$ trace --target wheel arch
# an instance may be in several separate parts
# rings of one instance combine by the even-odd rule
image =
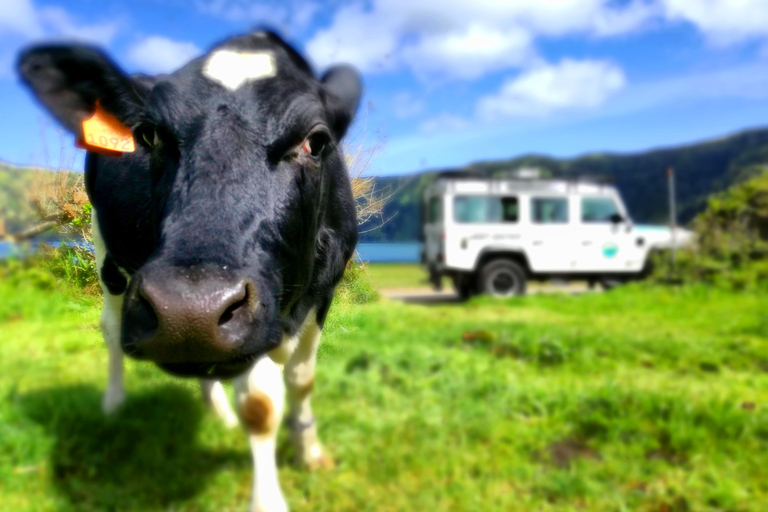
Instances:
[[[479,253],[474,266],[475,272],[478,272],[490,261],[498,259],[507,259],[513,261],[522,267],[528,277],[532,274],[530,265],[527,256],[524,251],[516,249],[485,248]]]

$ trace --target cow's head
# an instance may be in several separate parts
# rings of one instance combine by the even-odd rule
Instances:
[[[339,274],[339,260],[350,255],[322,254],[331,225],[354,223],[354,209],[339,144],[359,103],[362,88],[357,73],[347,66],[333,67],[319,81],[302,58],[274,34],[265,31],[228,40],[169,76],[128,76],[98,49],[77,45],[35,46],[23,52],[17,65],[21,78],[44,106],[78,138],[83,138],[82,122],[100,108],[131,130],[138,149],[122,156],[87,155],[87,185],[105,241],[115,294],[124,293],[121,343],[127,354],[155,361],[172,372],[190,375],[228,376],[240,373],[258,356],[277,346],[298,304],[317,292],[318,280],[334,284],[337,277],[319,276],[321,272]]]

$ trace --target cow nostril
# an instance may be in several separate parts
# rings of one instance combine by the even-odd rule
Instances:
[[[139,293],[133,311],[134,318],[132,323],[139,331],[138,333],[141,338],[148,338],[152,336],[156,333],[159,326],[159,321],[157,313],[151,302],[145,297],[144,293]]]
[[[227,323],[233,318],[236,311],[240,308],[246,305],[248,300],[247,291],[246,296],[232,304],[227,308],[221,316],[218,321],[218,326],[222,326]]]
[[[236,314],[240,311],[247,314],[246,309],[250,312],[256,310],[254,305],[257,301],[255,291],[255,287],[251,281],[247,281],[242,284],[242,297],[237,299],[225,309],[218,321],[218,325],[219,327],[223,326],[232,320]]]

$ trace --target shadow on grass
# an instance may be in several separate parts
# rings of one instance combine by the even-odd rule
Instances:
[[[453,295],[432,293],[425,293],[419,294],[398,296],[392,297],[407,304],[414,304],[426,306],[462,305],[467,301],[457,295]]]
[[[244,453],[232,451],[212,451],[199,446],[198,430],[202,415],[207,413],[200,399],[187,390],[167,386],[139,395],[131,395],[122,409],[113,416],[105,417],[100,410],[101,391],[89,386],[75,386],[45,390],[19,397],[20,405],[27,416],[44,427],[54,439],[50,462],[53,484],[65,499],[62,510],[145,510],[153,508],[168,509],[170,505],[192,498],[210,481],[211,475],[225,466],[241,468],[249,465],[250,458]]]

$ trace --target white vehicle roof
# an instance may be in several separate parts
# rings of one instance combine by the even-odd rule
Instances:
[[[588,195],[617,195],[616,189],[612,186],[594,183],[560,180],[526,179],[493,179],[471,178],[451,178],[441,177],[426,189],[426,195],[430,196],[448,194],[497,194],[520,193],[546,193]]]

